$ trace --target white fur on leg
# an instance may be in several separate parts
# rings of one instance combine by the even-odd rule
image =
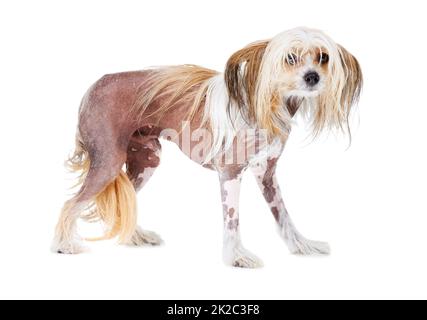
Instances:
[[[76,221],[79,216],[79,213],[87,207],[88,201],[79,202],[76,205],[74,201],[70,200],[65,203],[63,208],[56,228],[55,233],[54,239],[51,248],[52,252],[56,253],[65,254],[77,254],[85,252],[86,248],[81,244],[81,239],[78,234],[76,228]]]
[[[328,243],[324,242],[309,240],[304,237],[297,231],[289,217],[287,213],[286,213],[281,216],[281,228],[280,232],[292,254],[303,255],[330,255],[330,247]]]
[[[263,267],[263,261],[250,252],[241,245],[238,245],[233,249],[229,251],[224,251],[224,261],[227,265],[235,267],[244,268],[259,268]]]
[[[64,240],[60,240],[56,237],[53,241],[51,248],[51,251],[55,253],[64,254],[77,254],[82,253],[87,251],[87,249],[83,246],[81,241],[76,239],[75,239],[68,241]]]
[[[225,264],[233,267],[248,268],[258,268],[263,267],[263,261],[243,247],[237,234],[227,234],[224,236],[223,259]]]
[[[137,227],[137,228],[129,243],[126,245],[133,246],[156,246],[160,245],[164,242],[163,241],[160,236],[156,234],[157,233],[151,231],[143,230],[139,227]]]

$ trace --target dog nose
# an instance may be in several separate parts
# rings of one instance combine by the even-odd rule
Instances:
[[[318,73],[316,72],[308,72],[304,77],[305,82],[310,86],[315,86],[320,81],[320,77]]]

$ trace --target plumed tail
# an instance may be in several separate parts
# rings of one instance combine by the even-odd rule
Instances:
[[[96,238],[90,238],[85,240],[94,241],[111,239],[117,236],[120,243],[124,244],[129,243],[136,229],[137,222],[136,197],[136,193],[133,185],[125,172],[121,170],[117,177],[111,182],[99,193],[94,198],[81,217],[85,220],[90,222],[103,221],[106,230],[103,236]],[[71,172],[79,173],[78,180],[75,186],[80,186],[84,189],[84,183],[90,169],[90,161],[89,154],[79,134],[76,140],[76,147],[75,152],[68,158],[66,165]]]
[[[123,244],[129,243],[136,229],[137,218],[136,211],[136,195],[135,190],[126,173],[122,171],[120,171],[119,175],[101,192],[95,197],[94,204],[94,208],[83,218],[93,221],[102,220],[106,227],[105,235],[99,238],[87,239],[92,241],[110,239],[118,236],[119,242]]]
[[[85,179],[90,167],[90,162],[89,155],[79,134],[77,133],[75,150],[73,154],[69,156],[69,157],[65,163],[66,168],[71,172],[75,173],[79,173],[79,175],[76,184],[72,186],[75,187],[82,185]]]

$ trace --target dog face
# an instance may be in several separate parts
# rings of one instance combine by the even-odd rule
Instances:
[[[280,136],[286,138],[290,130],[293,113],[289,110],[301,107],[307,112],[312,124],[313,134],[316,135],[324,129],[346,129],[351,107],[357,102],[362,86],[362,73],[356,58],[321,31],[305,28],[296,28],[282,33],[271,39],[252,44],[234,54],[228,61],[225,76],[230,98],[261,128],[267,130],[270,137]]]
[[[319,95],[325,88],[328,77],[328,72],[329,54],[323,49],[312,49],[307,52],[303,52],[303,50],[297,49],[286,56],[284,67],[283,80],[279,81],[280,84],[278,90],[282,92],[285,98],[294,96],[299,97],[314,97]]]

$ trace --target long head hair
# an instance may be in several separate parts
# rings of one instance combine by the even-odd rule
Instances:
[[[305,28],[296,28],[282,33],[269,40],[262,41],[251,44],[232,55],[228,61],[225,72],[225,80],[231,102],[241,109],[245,109],[249,120],[254,122],[260,129],[265,129],[270,137],[278,137],[286,138],[290,131],[293,106],[289,103],[297,101],[300,106],[307,106],[311,114],[313,134],[317,135],[321,130],[326,129],[338,128],[344,130],[348,129],[348,119],[351,108],[357,101],[362,87],[362,74],[358,61],[346,50],[335,42],[321,31]],[[327,53],[329,57],[324,82],[324,89],[315,96],[300,94],[294,96],[288,80],[289,70],[289,56],[303,57],[314,50]]]

